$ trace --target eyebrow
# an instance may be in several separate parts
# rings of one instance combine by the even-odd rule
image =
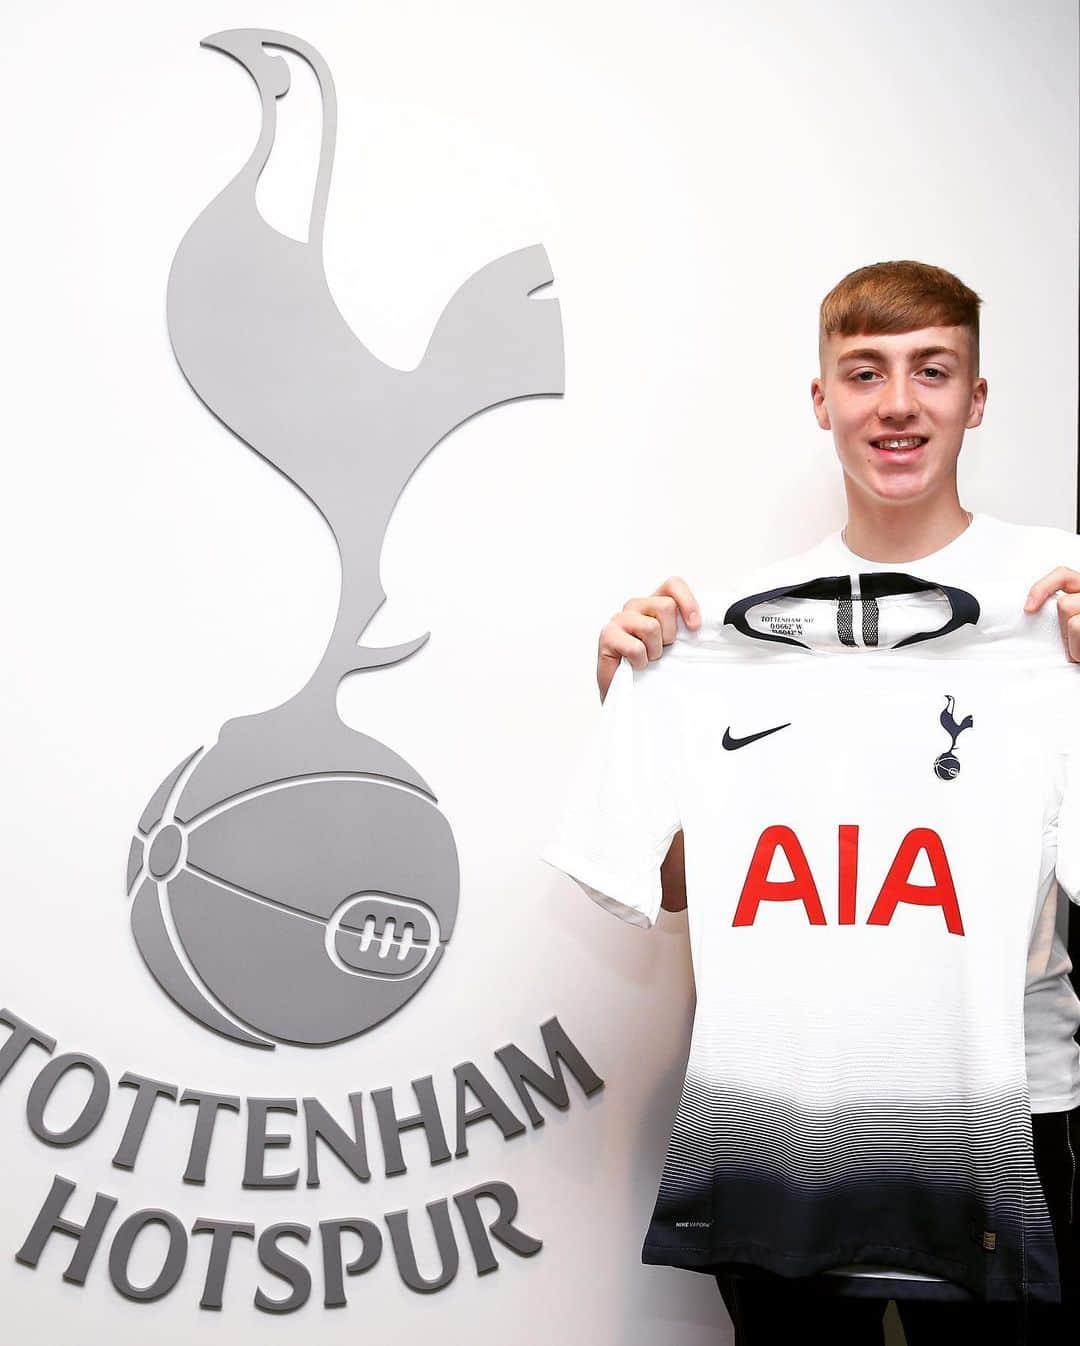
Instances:
[[[883,360],[887,358],[883,351],[873,348],[861,348],[847,351],[838,358],[838,364],[857,359]],[[944,355],[959,358],[959,353],[954,349],[941,345],[935,345],[922,348],[912,353],[912,360],[922,360],[931,356]]]

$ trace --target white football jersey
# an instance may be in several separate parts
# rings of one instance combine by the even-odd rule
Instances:
[[[1025,1057],[1024,1006],[1029,950],[1040,915],[1040,878],[1048,868],[1072,901],[1080,901],[1080,762],[1074,763],[1080,666],[1065,661],[1054,602],[1032,615],[1021,610],[1034,574],[989,566],[963,584],[954,582],[948,552],[1015,526],[979,514],[955,543],[922,560],[837,567],[804,563],[830,554],[836,539],[701,598],[703,622],[642,671],[621,662],[572,776],[555,834],[540,858],[572,877],[600,906],[634,924],[652,926],[661,903],[660,867],[676,830],[684,832],[688,922],[697,998],[687,1070],[641,1260],[702,1271],[760,1269],[789,1276],[828,1274],[848,1293],[1059,1302],[1060,1288],[1052,1224],[1035,1167]]]

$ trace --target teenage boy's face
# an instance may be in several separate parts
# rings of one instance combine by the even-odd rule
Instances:
[[[901,334],[869,334],[827,337],[821,373],[811,384],[815,415],[822,428],[832,430],[838,457],[851,484],[878,499],[901,501],[954,489],[956,465],[965,430],[980,425],[987,392],[986,379],[973,377],[967,328],[946,326],[925,328]],[[882,448],[883,441],[919,437],[916,448]]]

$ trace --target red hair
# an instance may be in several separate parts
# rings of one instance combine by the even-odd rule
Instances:
[[[819,315],[819,356],[823,367],[826,339],[832,335],[891,334],[938,326],[957,326],[968,329],[971,377],[979,376],[979,320],[980,296],[943,268],[909,260],[875,263],[849,273],[823,298]]]

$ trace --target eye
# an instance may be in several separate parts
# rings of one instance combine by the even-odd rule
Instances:
[[[860,370],[853,376],[856,381],[866,381],[861,377],[868,374],[871,378],[874,377],[874,371],[868,370]]]
[[[941,376],[937,379],[931,381],[940,381],[947,376],[946,375],[945,371],[935,367],[927,367],[921,372],[928,373],[933,373]]]

